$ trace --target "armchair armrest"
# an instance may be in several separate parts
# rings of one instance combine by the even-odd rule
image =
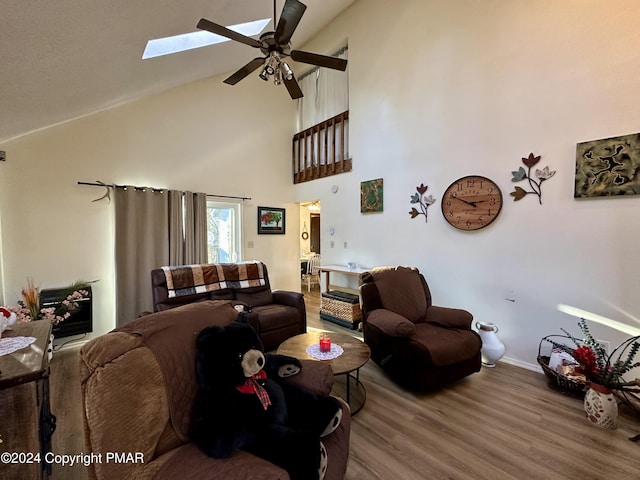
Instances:
[[[273,303],[288,306],[295,307],[300,313],[302,321],[301,331],[306,333],[307,325],[306,306],[303,294],[298,292],[280,290],[272,291],[273,299]]]
[[[427,311],[426,317],[426,321],[440,324],[446,327],[471,330],[471,324],[474,316],[468,311],[461,309],[435,306],[431,306]]]
[[[295,307],[300,310],[301,308],[304,310],[304,295],[298,292],[280,290],[272,291],[273,299],[273,303],[282,305]]]
[[[387,335],[395,337],[410,337],[414,335],[416,329],[415,324],[404,317],[394,312],[383,309],[377,309],[370,312],[367,318],[367,323],[379,329]]]

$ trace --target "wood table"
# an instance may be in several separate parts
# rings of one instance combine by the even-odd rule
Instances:
[[[10,354],[0,356],[0,441],[0,451],[14,453],[16,462],[0,462],[0,478],[22,479],[29,480],[47,478],[51,473],[51,465],[45,460],[45,454],[51,451],[51,437],[55,428],[55,417],[51,415],[49,403],[49,372],[48,349],[52,327],[52,323],[46,319],[13,325],[2,333],[2,337],[35,337],[35,342]]]
[[[319,360],[308,355],[306,351],[307,347],[319,342],[320,332],[309,332],[289,338],[278,347],[277,354],[286,355],[300,359],[326,362],[331,366],[334,376],[345,375],[345,399],[351,409],[352,416],[359,412],[363,407],[366,401],[366,390],[359,378],[359,370],[370,358],[370,349],[364,342],[350,335],[331,332],[329,333],[332,343],[340,346],[345,351],[339,356],[330,360]],[[354,379],[356,389],[352,400],[351,383]]]
[[[369,270],[370,269],[358,268],[360,267],[349,268],[344,265],[329,264],[331,265],[322,265],[318,267],[321,274],[325,272],[325,291],[327,292],[332,289],[342,291],[359,295],[359,291],[353,288],[331,284],[330,277],[331,273],[336,273],[348,276],[357,277],[361,274]]]

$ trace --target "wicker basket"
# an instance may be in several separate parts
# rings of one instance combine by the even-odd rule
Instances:
[[[329,319],[338,319],[352,326],[357,325],[360,321],[362,316],[358,296],[344,292],[336,291],[330,291],[322,294],[320,311],[321,317]]]
[[[570,336],[550,335],[543,338],[540,342],[538,352],[537,360],[548,379],[548,383],[549,387],[558,392],[580,398],[584,397],[586,387],[588,383],[581,381],[572,379],[560,374],[549,368],[550,357],[541,354],[541,347],[545,341],[553,345],[553,343],[560,343],[571,338]]]

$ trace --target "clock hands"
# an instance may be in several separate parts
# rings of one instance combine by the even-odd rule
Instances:
[[[476,208],[478,203],[481,203],[486,201],[487,200],[468,201],[463,199],[459,197],[455,197],[456,199],[461,201],[464,203]]]

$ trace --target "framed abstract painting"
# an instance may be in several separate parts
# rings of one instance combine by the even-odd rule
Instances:
[[[576,165],[574,198],[632,195],[640,194],[640,133],[578,143],[576,149]]]
[[[383,212],[383,178],[361,182],[361,213]]]

